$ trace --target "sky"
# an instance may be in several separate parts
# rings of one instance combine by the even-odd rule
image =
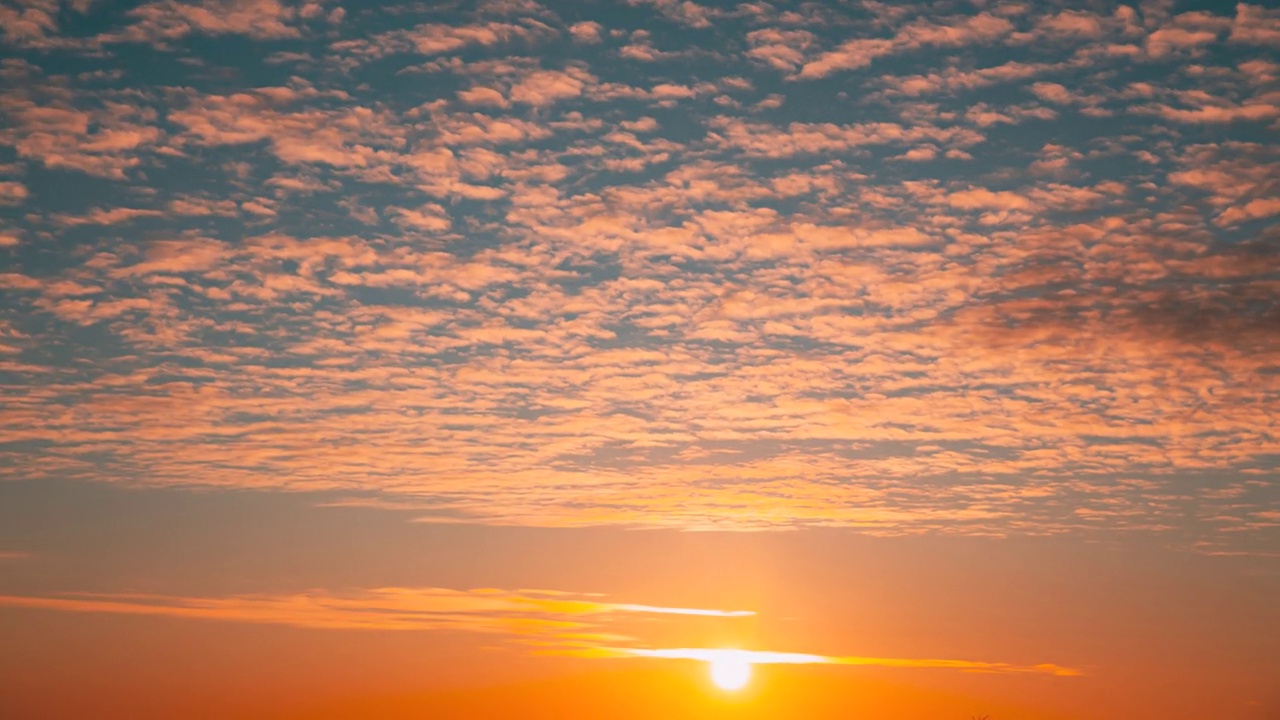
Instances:
[[[936,1],[926,3],[630,0],[355,3],[347,0],[0,0],[0,635],[0,713],[7,717],[703,717],[1099,718],[1280,718],[1280,557],[1280,8],[1273,3]],[[707,673],[737,663],[753,673],[743,690],[715,688]]]

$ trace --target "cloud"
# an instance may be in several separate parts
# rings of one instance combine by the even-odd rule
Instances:
[[[1192,188],[1206,196],[1208,203],[1216,214],[1215,224],[1227,226],[1275,215],[1275,204],[1268,199],[1274,192],[1275,180],[1270,163],[1257,157],[1262,148],[1249,144],[1236,144],[1225,146],[1203,145],[1192,148],[1180,159],[1181,169],[1168,173],[1168,181],[1174,185]]]
[[[951,19],[947,22],[936,23],[928,20],[918,20],[901,27],[893,38],[859,38],[850,40],[804,64],[797,76],[802,79],[822,78],[839,71],[857,69],[868,66],[877,58],[898,52],[918,49],[924,47],[957,47],[971,44],[991,42],[1009,34],[1014,26],[1006,19],[983,12],[975,16]]]
[[[1213,42],[1217,39],[1217,34],[1211,31],[1203,30],[1191,30],[1175,27],[1164,27],[1148,35],[1146,43],[1147,52],[1154,57],[1161,57],[1173,51],[1184,48],[1192,48]]]
[[[806,51],[816,43],[816,36],[807,30],[789,30],[770,28],[750,31],[746,37],[752,48],[746,52],[747,56],[785,72],[793,72],[804,60]]]
[[[197,2],[181,2],[177,0],[161,0],[143,4],[127,13],[135,21],[118,36],[107,37],[111,41],[138,42],[161,44],[180,39],[191,34],[217,35],[236,34],[260,40],[298,37],[300,32],[296,24],[297,10],[292,6],[276,0],[201,0]]]
[[[808,79],[822,78],[839,71],[858,69],[870,65],[875,59],[892,53],[896,46],[892,40],[882,39],[854,39],[842,43],[837,49],[826,52],[814,59],[805,63],[798,74],[799,78]]]
[[[592,21],[582,21],[573,24],[568,29],[571,36],[576,42],[583,43],[592,44],[601,42],[601,34],[604,28],[600,23]]]
[[[253,94],[192,96],[186,106],[169,112],[168,120],[186,129],[185,137],[196,144],[207,146],[232,145],[268,141],[273,153],[283,162],[294,164],[325,164],[337,167],[366,167],[379,161],[381,150],[399,139],[393,119],[384,113],[376,113],[366,108],[352,107],[341,110],[307,110],[293,111],[277,109],[269,93],[261,90]]]
[[[458,98],[465,103],[472,105],[490,106],[502,108],[508,107],[509,104],[501,92],[488,87],[476,87],[465,90],[459,91]]]
[[[1280,200],[1272,198],[1255,198],[1242,205],[1229,208],[1216,218],[1216,222],[1221,225],[1232,225],[1245,221],[1267,218],[1280,214]]]
[[[1070,104],[1074,99],[1073,95],[1061,84],[1048,82],[1037,82],[1032,85],[1031,89],[1040,99],[1059,104]]]
[[[972,188],[950,192],[945,195],[945,202],[952,207],[965,210],[980,209],[1021,210],[1033,210],[1037,207],[1031,200],[1018,193],[1006,191],[994,191],[984,188]]]
[[[495,21],[459,24],[425,23],[406,30],[394,30],[367,37],[340,40],[331,44],[330,48],[344,56],[351,56],[363,62],[380,59],[399,54],[411,54],[423,56],[440,56],[474,47],[485,48],[520,42],[531,43],[551,38],[557,34],[555,30],[535,20],[526,20],[518,23]]]
[[[626,0],[628,4],[635,6],[649,5],[653,7],[662,17],[679,24],[694,28],[703,29],[711,27],[711,18],[721,15],[722,13],[707,6],[701,5],[690,0]]]
[[[512,87],[509,94],[512,101],[537,107],[546,106],[562,100],[580,96],[589,83],[594,83],[594,78],[588,73],[574,67],[564,71],[540,70],[526,74]]]
[[[1280,116],[1280,105],[1258,102],[1239,105],[1207,106],[1191,109],[1177,108],[1162,104],[1138,108],[1135,111],[1147,114],[1157,114],[1166,119],[1182,123],[1204,123],[1211,124],[1269,120]]]
[[[451,226],[451,222],[443,207],[437,204],[427,204],[418,209],[391,208],[390,212],[396,216],[400,222],[409,227],[421,230],[434,231],[447,231]]]
[[[886,658],[851,656],[829,656],[799,653],[726,649],[688,648],[655,649],[637,648],[613,648],[603,647],[579,651],[579,656],[606,658],[648,658],[693,660],[710,663],[730,661],[752,664],[811,664],[873,666],[897,668],[944,669],[986,673],[1030,673],[1069,677],[1082,675],[1081,671],[1052,664],[1021,666],[1007,663],[935,659]]]
[[[16,205],[21,203],[28,198],[29,192],[26,186],[19,182],[13,181],[0,181],[0,205]]]
[[[969,70],[950,68],[924,75],[898,76],[885,76],[878,81],[885,86],[886,94],[916,97],[943,92],[953,92],[978,89],[996,84],[1030,78],[1059,68],[1058,64],[1024,63],[1015,61],[993,66]]]
[[[285,626],[334,631],[470,632],[501,635],[537,648],[537,653],[596,658],[642,658],[691,660],[714,662],[728,658],[752,664],[816,664],[945,669],[991,673],[1040,673],[1061,676],[1080,675],[1079,671],[1051,664],[1022,666],[999,662],[838,656],[730,649],[677,648],[659,649],[606,645],[629,639],[607,629],[611,621],[634,615],[665,615],[692,618],[738,618],[754,616],[750,611],[676,607],[610,602],[557,591],[479,589],[462,591],[442,588],[392,588],[332,592],[315,590],[290,594],[265,594],[212,597],[106,593],[68,593],[55,596],[0,595],[0,607],[81,613],[121,614]],[[0,553],[0,561],[26,558],[26,553]]]
[[[20,158],[39,161],[51,169],[74,170],[95,176],[124,180],[127,171],[140,163],[140,155],[163,139],[163,134],[155,124],[156,111],[109,100],[102,100],[87,107],[78,107],[66,101],[65,94],[25,85],[0,96],[0,109],[7,121],[7,127],[0,129],[0,143],[11,146]]]
[[[0,596],[0,606],[79,612],[148,615],[337,630],[391,630],[414,631],[453,630],[507,633],[524,626],[556,628],[585,625],[572,619],[615,614],[668,614],[716,617],[736,617],[753,614],[746,612],[612,603],[571,598],[567,593],[530,591],[519,593],[490,589],[462,591],[440,588],[382,588],[338,593],[311,591],[289,595],[247,595],[224,597],[192,597],[157,595],[77,593],[54,597]]]
[[[1236,4],[1236,14],[1231,26],[1230,38],[1232,41],[1254,45],[1280,45],[1280,31],[1276,27],[1276,23],[1280,16],[1280,12],[1265,7],[1241,2]]]
[[[516,592],[493,589],[456,590],[441,588],[400,588],[392,587],[335,592],[312,590],[290,594],[266,594],[207,597],[146,594],[68,593],[56,596],[0,595],[0,607],[79,613],[117,614],[284,626],[331,631],[462,632],[495,635],[517,643],[537,648],[538,653],[561,652],[591,643],[624,642],[631,639],[609,627],[632,616],[656,615],[689,618],[735,618],[752,616],[753,612],[606,602],[560,591],[525,590]],[[0,555],[0,562],[26,556],[13,553]]]
[[[57,0],[22,0],[11,4],[0,5],[0,28],[4,32],[3,39],[10,44],[39,44],[49,35],[56,32],[58,28],[56,17],[59,9]]]
[[[120,207],[111,209],[95,208],[86,214],[77,216],[63,215],[57,217],[55,221],[61,225],[71,227],[83,225],[111,225],[127,223],[139,218],[150,217],[162,217],[166,214],[160,210]]]
[[[413,30],[400,36],[409,41],[418,54],[433,55],[456,51],[466,46],[474,44],[487,46],[509,41],[515,38],[525,38],[533,36],[530,29],[526,27],[507,23],[489,23],[485,24],[460,27],[434,24],[420,25]]]
[[[888,145],[913,144],[924,140],[965,145],[981,142],[982,136],[965,128],[939,127],[926,124],[907,126],[889,122],[840,125],[829,123],[791,123],[783,129],[770,124],[749,122],[723,117],[714,119],[709,124],[713,131],[709,137],[714,144],[743,151],[750,156],[769,157],[786,157],[805,154],[849,151],[866,145]]]
[[[1095,14],[1083,11],[1065,10],[1056,14],[1042,17],[1037,24],[1037,29],[1045,34],[1053,36],[1064,36],[1074,38],[1098,38],[1104,34],[1107,21]]]

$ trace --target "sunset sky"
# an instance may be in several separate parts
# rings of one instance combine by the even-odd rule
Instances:
[[[0,718],[851,718],[1079,720],[1280,719],[1280,22],[1275,3],[1175,2],[544,0],[381,3],[346,0],[0,0]]]

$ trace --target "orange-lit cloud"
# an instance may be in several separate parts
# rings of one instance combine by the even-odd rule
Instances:
[[[612,615],[649,614],[713,617],[745,617],[755,613],[740,611],[624,604],[574,598],[565,593],[542,591],[512,592],[494,589],[456,590],[440,588],[382,588],[344,592],[311,591],[285,595],[243,595],[224,597],[192,597],[144,594],[70,593],[58,596],[0,596],[0,606],[73,612],[142,615],[345,630],[462,631],[525,635],[569,633],[576,640],[584,637],[617,638],[587,632]]]
[[[736,649],[623,647],[615,643],[631,639],[607,630],[610,616],[649,614],[715,618],[740,618],[755,615],[750,611],[657,606],[582,599],[563,592],[484,589],[461,591],[439,588],[380,588],[345,592],[312,591],[283,595],[244,595],[224,597],[196,597],[147,594],[69,593],[57,596],[26,596],[0,595],[0,607],[83,613],[121,614],[278,625],[327,630],[458,631],[506,635],[533,647],[538,654],[592,658],[645,658],[693,660],[711,662],[728,658],[752,664],[814,664],[946,669],[994,673],[1041,673],[1062,676],[1080,675],[1080,671],[1052,664],[1022,666],[1007,663],[959,660],[838,656]]]
[[[1275,121],[1274,11],[1246,3],[1217,11],[935,10],[879,4],[842,8],[638,2],[617,18],[594,6],[578,14],[502,2],[405,21],[342,13],[336,3],[164,0],[113,16],[87,3],[58,14],[45,2],[6,9],[4,90],[0,92],[1,202],[16,210],[0,232],[0,365],[16,389],[0,410],[0,462],[19,478],[314,492],[320,504],[400,508],[419,521],[567,527],[597,525],[750,530],[843,526],[871,533],[1053,534],[1122,529],[1232,545],[1274,538],[1277,385]],[[254,44],[269,61],[222,80],[207,61],[165,62],[194,39]],[[742,43],[697,49],[698,63],[656,30],[675,24],[692,33],[720,27]],[[135,65],[122,55],[75,74],[58,68],[124,43],[152,60]],[[65,174],[87,189],[59,195]],[[1230,533],[1213,517],[1239,518]]]
[[[686,648],[660,649],[600,647],[569,651],[576,656],[599,658],[639,658],[684,659],[712,663],[728,659],[751,664],[814,664],[943,669],[989,673],[1035,673],[1059,676],[1079,676],[1081,671],[1052,664],[1042,664],[1022,666],[1007,663],[937,659],[888,658],[850,656],[830,656],[800,653],[744,650],[738,649]]]

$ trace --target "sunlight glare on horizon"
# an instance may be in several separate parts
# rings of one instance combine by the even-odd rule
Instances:
[[[751,664],[742,652],[726,651],[709,660],[711,679],[716,686],[725,691],[734,691],[742,689],[750,679],[751,673]]]

